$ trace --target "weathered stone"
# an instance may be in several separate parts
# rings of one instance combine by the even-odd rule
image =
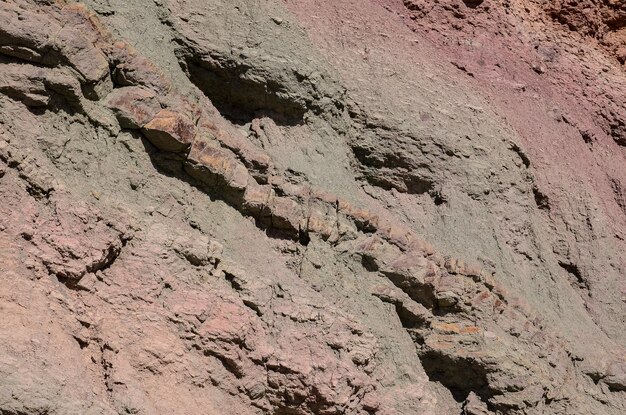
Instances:
[[[25,105],[34,107],[43,106],[48,106],[53,96],[64,99],[73,106],[78,106],[82,96],[81,88],[79,82],[66,71],[61,69],[48,69],[25,64],[11,64],[0,64],[0,90],[8,96],[24,103]]]
[[[70,12],[60,8],[56,13],[34,13],[14,5],[8,4],[3,7],[0,17],[2,24],[0,46],[4,53],[10,54],[21,59],[26,59],[52,66],[66,63],[76,71],[85,91],[87,97],[91,99],[99,99],[106,95],[112,87],[109,75],[109,64],[104,54],[88,38],[90,33],[67,22]]]
[[[470,392],[464,403],[463,411],[463,415],[485,415],[490,414],[486,403],[483,402],[474,392]]]
[[[507,9],[494,4],[469,11],[461,2],[408,1],[383,7],[372,0],[363,0],[368,13],[354,13],[355,2],[288,3],[242,1],[235,9],[225,2],[167,0],[143,9],[135,2],[90,2],[106,19],[106,26],[82,4],[54,1],[11,0],[0,4],[0,53],[7,55],[0,65],[0,271],[6,277],[0,295],[0,413],[145,413],[448,414],[622,413],[624,388],[618,293],[623,246],[620,160],[614,144],[623,142],[619,75],[597,51],[620,36],[619,12],[612,10],[603,29],[594,31],[603,46],[592,46],[549,29],[552,50],[527,27],[527,13],[541,13],[536,4],[515,0]],[[139,128],[164,153],[144,155],[142,143],[119,131],[108,105],[125,128]],[[545,176],[559,184],[551,189],[550,215],[533,196],[532,182]],[[167,51],[157,66],[128,44]],[[138,235],[130,244],[123,220],[112,219],[129,212]],[[236,122],[226,120],[184,75],[188,75]],[[582,273],[569,263],[583,264],[589,288],[564,280]],[[597,95],[596,73],[610,86],[611,99]],[[467,265],[459,257],[478,258],[489,270]],[[431,19],[424,27],[391,16]],[[130,42],[117,42],[105,27],[111,26]],[[564,249],[549,251],[554,232]],[[459,75],[439,57],[454,57]],[[531,45],[537,47],[527,56],[510,55]],[[311,186],[310,182],[332,186],[337,194]],[[510,85],[503,73],[530,86]],[[183,70],[169,59],[173,48]],[[544,68],[539,78],[528,61]],[[129,27],[127,16],[143,16]],[[434,55],[422,38],[438,46]],[[545,28],[541,14],[532,24]],[[554,84],[569,94],[553,94]],[[420,237],[436,240],[437,250]],[[606,323],[607,309],[617,322]],[[171,89],[170,75],[182,92]],[[585,76],[573,75],[584,64]],[[370,183],[354,181],[353,172]],[[568,18],[579,31],[578,17]]]
[[[330,238],[336,231],[336,227],[337,221],[336,215],[330,215],[322,213],[319,209],[313,207],[309,209],[309,216],[307,222],[307,231],[317,234],[323,238],[326,239]]]
[[[248,140],[244,138],[243,133],[239,130],[230,126],[219,119],[219,117],[215,116],[216,110],[211,114],[207,112],[201,120],[198,128],[205,128],[211,132],[222,145],[235,153],[246,165],[249,169],[265,172],[271,167],[271,161],[270,156],[263,151],[251,144]],[[206,105],[211,105],[209,101]]]
[[[163,109],[157,113],[155,117],[141,128],[141,131],[152,144],[161,150],[171,152],[184,152],[190,147],[195,137],[196,130],[194,125],[188,118],[177,112],[167,109]]]
[[[45,71],[33,66],[4,64],[0,64],[0,91],[10,97],[20,101],[29,106],[44,106],[48,105],[50,98],[48,94],[44,83]]]
[[[37,62],[43,62],[45,54],[51,49],[48,40],[51,33],[59,31],[61,27],[50,15],[43,13],[36,13],[33,11],[21,8],[13,2],[4,2],[0,11],[0,46],[3,52],[21,59],[31,60]]]
[[[139,129],[155,118],[161,109],[158,99],[153,91],[140,87],[125,87],[115,89],[108,95],[104,101],[105,105],[113,110],[122,128]]]
[[[612,390],[617,391],[626,391],[626,362],[614,362],[608,367],[605,378],[602,378],[602,382],[608,385]]]
[[[134,48],[123,41],[117,41],[112,45],[108,46],[105,50],[110,60],[114,65],[113,75],[114,81],[117,85],[126,86],[143,86],[153,90],[160,95],[165,95],[171,90],[171,83],[167,77],[153,63],[137,52]]]
[[[79,74],[81,78],[81,83],[84,83],[86,89],[87,97],[93,99],[100,99],[106,96],[112,90],[112,83],[109,74],[109,63],[102,51],[98,49],[87,39],[83,35],[78,29],[70,26],[66,26],[55,34],[55,42],[62,55]]]
[[[301,206],[291,198],[274,196],[270,201],[269,210],[271,217],[271,226],[274,228],[297,233],[300,229],[305,229],[305,224],[304,222],[306,217]]]
[[[255,183],[251,183],[246,189],[244,196],[244,200],[243,209],[249,214],[256,217],[262,214],[265,210],[269,208],[268,204],[274,194],[273,189],[268,185],[259,185]]]
[[[228,190],[243,194],[249,182],[250,178],[247,170],[243,164],[237,160],[230,151],[208,144],[204,141],[196,140],[193,145],[187,159],[188,170],[194,177],[211,186],[218,185],[226,186]]]

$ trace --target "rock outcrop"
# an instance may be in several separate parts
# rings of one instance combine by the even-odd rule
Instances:
[[[0,414],[122,413],[345,414],[618,414],[626,411],[625,294],[624,125],[626,80],[620,56],[623,9],[609,0],[584,9],[571,2],[512,1],[494,5],[487,1],[291,2],[212,1],[88,2],[15,0],[0,4],[0,310]]]

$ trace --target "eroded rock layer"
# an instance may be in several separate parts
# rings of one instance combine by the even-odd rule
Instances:
[[[618,2],[417,0],[275,1],[51,1],[17,0],[0,3],[0,328],[0,414],[206,414],[620,414],[626,411],[625,297],[626,177],[625,142],[624,9]]]

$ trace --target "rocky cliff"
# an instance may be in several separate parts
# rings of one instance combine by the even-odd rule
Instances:
[[[101,0],[6,0],[0,8],[0,414],[378,414],[622,414],[626,412],[626,8],[622,1],[466,0],[159,0],[147,1]]]

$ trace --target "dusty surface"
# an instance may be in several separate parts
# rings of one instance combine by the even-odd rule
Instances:
[[[623,414],[626,410],[626,9],[620,1],[465,0],[155,1],[90,0],[85,2],[13,0],[0,3],[0,411],[1,415],[48,414]]]

